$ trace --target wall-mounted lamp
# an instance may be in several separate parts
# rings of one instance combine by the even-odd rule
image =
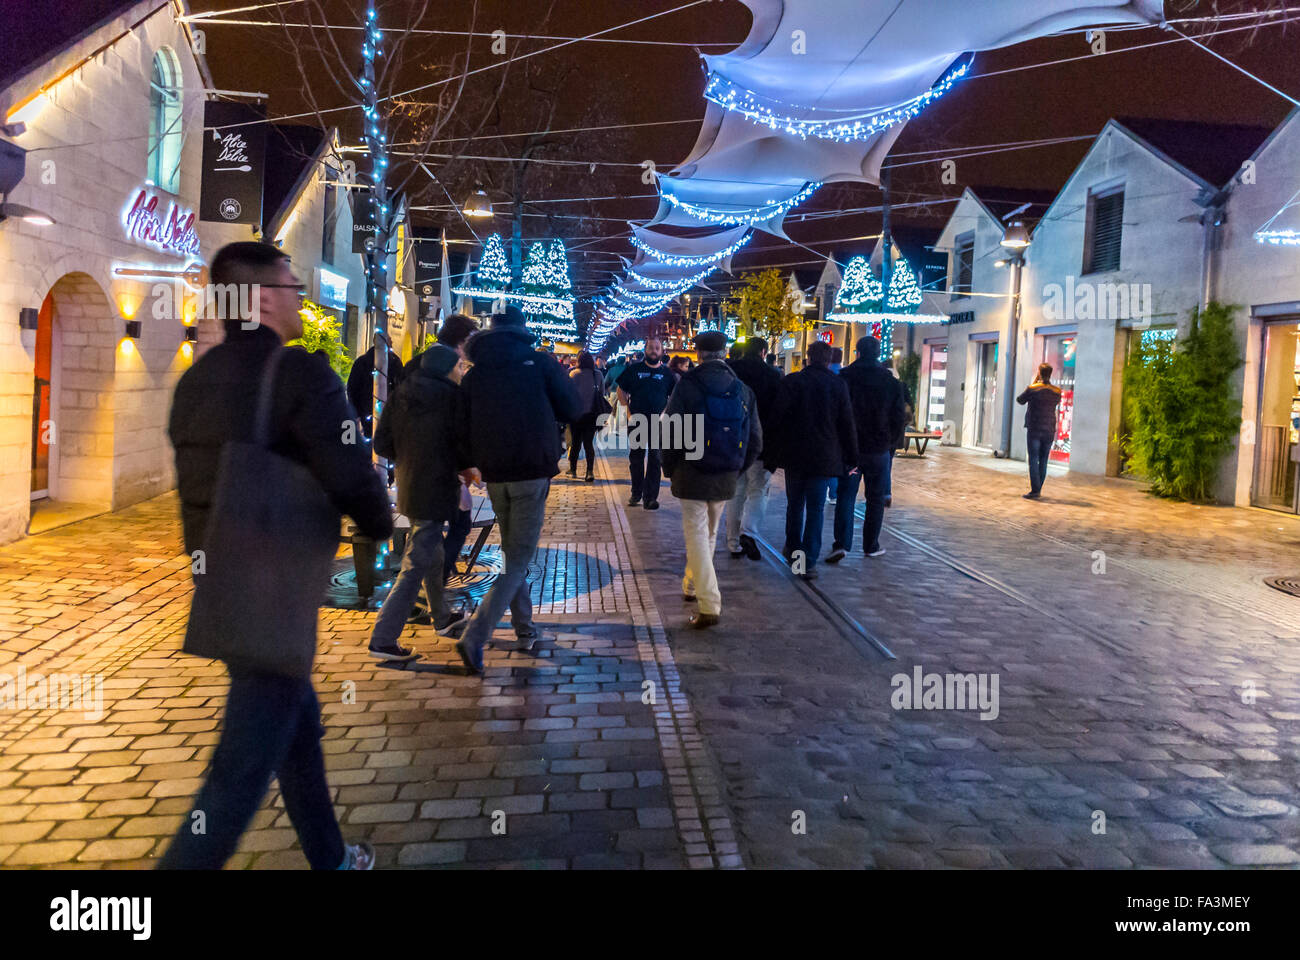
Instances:
[[[19,204],[10,202],[2,202],[0,206],[0,222],[13,217],[34,225],[45,227],[54,225],[56,221],[49,215],[39,210]]]
[[[126,337],[133,339],[138,339],[142,333],[142,321],[138,320],[127,320],[125,325]]]
[[[38,329],[39,319],[39,311],[35,308],[20,308],[19,325],[21,330],[34,330]]]
[[[196,343],[198,339],[197,329],[192,326],[187,326],[185,329],[184,338],[186,342]]]

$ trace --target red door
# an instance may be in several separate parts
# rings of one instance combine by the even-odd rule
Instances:
[[[49,472],[50,450],[48,441],[51,437],[50,422],[51,418],[50,389],[52,365],[52,299],[47,295],[40,309],[36,339],[34,379],[32,441],[32,473],[31,482],[32,498],[37,499],[49,496]]]

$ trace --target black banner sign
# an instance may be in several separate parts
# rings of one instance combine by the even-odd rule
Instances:
[[[375,206],[371,201],[371,191],[367,189],[350,189],[353,216],[352,239],[352,253],[365,254],[368,250],[368,240],[373,247],[378,234],[378,224],[375,215]]]
[[[208,101],[204,110],[203,161],[200,220],[260,225],[262,221],[263,180],[266,150],[266,123],[266,111],[265,106],[223,101]]]

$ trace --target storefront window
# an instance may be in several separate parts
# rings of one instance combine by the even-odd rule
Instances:
[[[997,417],[998,341],[984,341],[979,344],[979,379],[977,401],[978,425],[976,442],[978,446],[992,448],[995,442],[995,428]]]
[[[1050,456],[1053,462],[1069,463],[1075,381],[1076,335],[1049,335],[1043,338],[1043,361],[1053,366],[1052,382],[1063,391],[1057,411],[1057,429]]]
[[[1266,326],[1265,331],[1264,358],[1256,440],[1256,457],[1253,502],[1257,506],[1300,513],[1297,497],[1297,451],[1300,447],[1300,349],[1300,324],[1287,323]]]
[[[948,349],[946,344],[929,345],[926,420],[927,427],[934,432],[942,432],[945,417],[946,380]]]
[[[155,54],[150,85],[150,130],[148,144],[148,182],[162,190],[173,193],[179,193],[179,177],[182,147],[182,109],[183,103],[181,71],[175,54],[169,48],[162,48]]]

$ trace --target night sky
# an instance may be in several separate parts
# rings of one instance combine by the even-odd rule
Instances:
[[[580,166],[528,166],[516,191],[515,165],[491,160],[433,158],[430,164],[447,191],[419,173],[411,180],[413,202],[445,208],[418,214],[417,222],[468,239],[470,230],[448,207],[481,181],[499,206],[516,192],[526,200],[525,237],[559,235],[585,251],[574,267],[585,293],[607,278],[618,254],[631,255],[623,220],[648,218],[657,206],[637,164],[648,158],[667,170],[692,147],[704,112],[702,65],[694,45],[722,53],[747,35],[751,14],[739,0],[714,0],[614,33],[620,39],[672,41],[679,47],[581,42],[513,64],[499,97],[500,68],[470,78],[441,136],[487,135],[584,126],[683,121],[659,126],[437,145],[437,153],[458,148],[473,156],[516,157],[527,143],[534,157],[584,161]],[[1133,52],[1092,56],[1084,36],[1072,34],[978,55],[972,75],[908,126],[893,149],[895,203],[958,196],[965,185],[1058,189],[1088,147],[1088,140],[959,160],[956,184],[941,184],[939,163],[908,154],[1039,138],[1094,136],[1111,116],[1129,116],[1275,125],[1285,117],[1291,104],[1185,41]],[[348,103],[306,41],[324,31],[210,24],[206,29],[209,64],[218,87],[270,93],[270,113],[279,117]],[[412,11],[427,9],[421,27],[467,31],[477,8],[476,31],[579,36],[677,6],[674,0],[482,0],[478,3],[389,0],[380,4],[381,25],[403,24]],[[865,249],[867,242],[826,243],[879,232],[880,214],[867,212],[799,223],[797,214],[878,205],[880,190],[857,184],[825,187],[787,221],[790,236],[830,253]],[[1293,22],[1210,38],[1212,48],[1293,95],[1300,95],[1300,24]],[[463,70],[465,38],[422,35],[408,40],[396,91]],[[365,12],[362,0],[315,0],[235,15],[244,18],[356,25]],[[763,235],[734,260],[738,269],[768,264],[817,266],[814,253]],[[1228,2],[1166,0],[1166,16],[1204,16],[1284,6],[1279,0]],[[938,229],[953,206],[949,203],[894,214],[898,221]],[[1171,38],[1172,34],[1153,29],[1108,34],[1110,51]],[[331,30],[349,70],[359,65],[360,32]],[[471,69],[501,62],[482,36],[472,42]],[[342,127],[345,141],[357,142],[359,110],[326,114]],[[248,6],[258,0],[194,0],[195,12]],[[1073,55],[1084,60],[993,76],[982,75]],[[306,96],[291,46],[296,45],[312,81],[316,103]],[[560,41],[509,39],[510,49],[522,55]],[[390,140],[400,140],[409,122],[391,127]],[[70,0],[40,0],[50,13]],[[508,234],[509,221],[499,216],[492,227]],[[1203,36],[1213,24],[1182,27]],[[36,0],[0,0],[7,9]],[[589,161],[629,164],[588,168]]]

